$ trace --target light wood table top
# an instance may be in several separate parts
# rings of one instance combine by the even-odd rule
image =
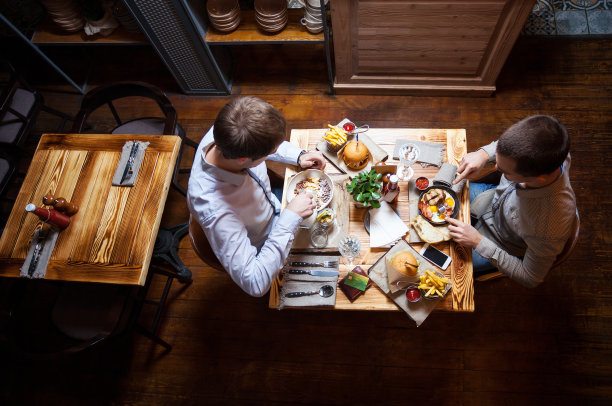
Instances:
[[[176,136],[142,135],[44,134],[40,141],[0,241],[0,276],[18,277],[35,229],[43,226],[38,217],[25,211],[25,207],[29,202],[41,207],[43,195],[51,194],[79,205],[79,211],[71,219],[71,224],[60,233],[51,256],[45,278],[53,280],[111,283],[131,285],[144,285],[180,144],[180,138]],[[120,158],[124,142],[133,140],[149,142],[134,187],[112,186],[112,179]]]
[[[366,134],[389,154],[388,164],[399,164],[398,160],[393,160],[393,150],[397,139],[416,140],[441,143],[446,146],[445,160],[456,165],[466,153],[466,134],[465,129],[370,129]],[[435,310],[456,311],[474,311],[474,295],[472,259],[471,251],[451,241],[434,245],[453,258],[451,264],[444,273],[452,280],[452,292],[439,302]],[[359,237],[362,245],[361,253],[354,260],[354,264],[360,265],[365,271],[387,252],[386,248],[369,248],[369,235],[365,229],[363,222],[366,209],[350,204],[349,209],[349,233]],[[336,297],[335,309],[352,310],[400,310],[398,306],[383,293],[374,283],[364,294],[352,302],[340,291]],[[303,149],[315,150],[318,142],[326,130],[322,129],[296,129],[291,132],[291,142]],[[396,206],[403,221],[408,225],[411,217],[409,203],[407,182],[400,181],[400,196]],[[460,195],[461,210],[457,218],[465,222],[470,222],[469,185],[467,183]],[[424,168],[418,163],[412,166],[415,171],[414,177],[423,176],[433,178],[439,169],[433,166]],[[279,293],[279,281],[272,285],[269,303],[269,307],[278,309]],[[350,269],[343,263],[347,261],[341,258],[340,273],[340,281]],[[285,193],[288,180],[296,171],[292,168],[287,168],[285,176]],[[337,173],[340,171],[328,161],[324,172]],[[418,251],[423,244],[410,244]],[[408,241],[408,235],[404,238]]]

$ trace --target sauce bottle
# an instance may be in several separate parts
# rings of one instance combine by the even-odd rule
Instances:
[[[398,183],[399,179],[396,174],[391,175],[387,184],[384,189],[384,193],[383,200],[389,203],[396,203],[399,196],[400,188]]]
[[[25,206],[25,211],[35,214],[44,222],[54,226],[60,229],[65,229],[70,223],[70,218],[66,215],[59,212],[57,210],[38,207],[31,203]]]

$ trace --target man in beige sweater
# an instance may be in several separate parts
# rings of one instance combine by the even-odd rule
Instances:
[[[576,200],[569,178],[570,158],[569,151],[570,141],[565,127],[554,117],[543,115],[535,115],[520,121],[506,130],[498,140],[466,155],[458,168],[455,183],[479,173],[488,162],[494,162],[502,175],[499,185],[470,184],[471,215],[477,219],[475,226],[453,219],[448,219],[451,237],[461,245],[473,249],[474,269],[475,276],[496,269],[522,285],[533,288],[541,283],[571,235],[573,226],[577,220]]]

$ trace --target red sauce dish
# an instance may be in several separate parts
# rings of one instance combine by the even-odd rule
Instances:
[[[348,122],[344,124],[343,127],[344,130],[349,133],[353,131],[355,128],[355,124],[351,122]]]
[[[421,297],[421,293],[419,289],[415,286],[411,286],[413,287],[409,287],[406,291],[406,297],[409,302],[413,302],[414,303],[420,301]]]
[[[429,181],[428,178],[424,177],[418,177],[415,182],[417,189],[421,190],[425,190],[429,185]]]

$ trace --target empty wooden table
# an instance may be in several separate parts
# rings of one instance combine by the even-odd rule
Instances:
[[[416,140],[440,143],[446,145],[444,161],[457,164],[466,153],[466,133],[464,129],[371,129],[366,134],[389,154],[388,164],[400,163],[392,158],[396,140]],[[452,281],[452,292],[439,301],[436,310],[457,311],[474,311],[472,263],[471,251],[451,241],[435,245],[454,259],[444,273]],[[369,235],[365,229],[363,221],[366,209],[349,204],[349,233],[359,237],[362,245],[361,252],[354,262],[366,270],[385,254],[387,249],[369,247]],[[374,285],[352,303],[343,293],[338,292],[334,308],[349,310],[400,310],[377,286]],[[291,131],[291,142],[303,149],[314,150],[326,130],[322,129],[297,129]],[[401,192],[396,207],[402,219],[407,225],[414,214],[410,212],[407,182],[400,181]],[[465,186],[459,197],[461,202],[461,210],[457,218],[465,222],[470,222],[469,185]],[[414,177],[423,176],[433,178],[439,169],[433,166],[424,168],[418,163],[412,166],[415,171]],[[276,309],[279,305],[279,285],[278,280],[271,288],[269,306]],[[325,169],[326,173],[338,173],[339,171],[335,166],[328,162]],[[285,194],[288,180],[296,171],[292,168],[287,168],[285,179]],[[340,280],[349,270],[347,265],[340,265]],[[422,244],[410,244],[417,250],[421,248]],[[333,250],[337,251],[337,247],[329,247],[327,251]]]
[[[29,202],[42,206],[42,197],[48,193],[79,205],[79,211],[71,219],[71,224],[60,233],[48,264],[45,278],[55,280],[109,283],[131,285],[144,285],[180,145],[180,138],[176,136],[142,135],[44,134],[40,141],[14,206],[0,240],[0,276],[19,277],[34,231],[42,224],[38,217],[23,210]],[[125,141],[149,142],[134,187],[112,186],[112,181]]]

